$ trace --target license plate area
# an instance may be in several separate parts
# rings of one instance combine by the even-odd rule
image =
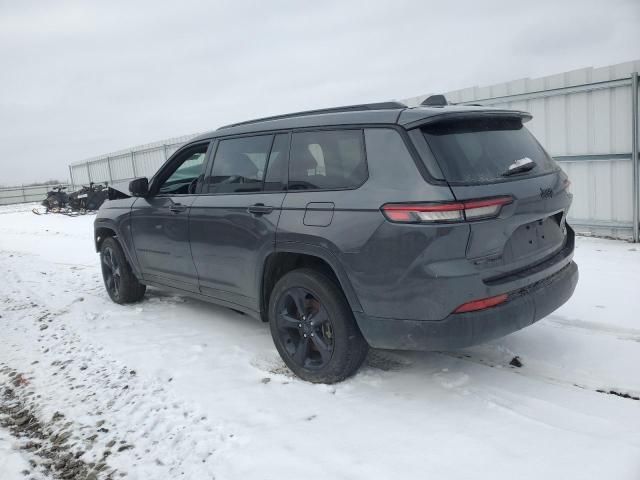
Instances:
[[[508,243],[510,248],[505,249],[505,253],[509,252],[513,260],[524,257],[536,252],[553,248],[554,247],[560,247],[563,243],[566,233],[564,212],[560,212],[551,216],[522,225],[513,233]]]

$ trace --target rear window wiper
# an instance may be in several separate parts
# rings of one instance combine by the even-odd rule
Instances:
[[[538,166],[531,158],[525,157],[515,161],[510,165],[506,171],[501,174],[503,176],[508,176],[521,173],[527,172]]]

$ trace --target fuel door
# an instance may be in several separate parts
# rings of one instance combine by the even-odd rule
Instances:
[[[303,221],[304,225],[309,226],[325,227],[330,225],[332,221],[335,207],[334,202],[311,202],[306,205]]]

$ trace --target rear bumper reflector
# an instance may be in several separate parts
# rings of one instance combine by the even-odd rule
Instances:
[[[488,309],[506,302],[508,299],[508,294],[505,293],[500,295],[472,301],[463,304],[456,308],[453,313],[464,313]]]

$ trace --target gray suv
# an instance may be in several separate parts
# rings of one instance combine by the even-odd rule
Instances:
[[[191,140],[172,155],[151,180],[136,178],[123,193],[113,189],[95,219],[95,245],[100,254],[105,285],[111,299],[119,304],[140,301],[148,285],[223,305],[269,323],[274,343],[286,365],[301,378],[313,382],[336,383],[357,372],[369,349],[446,350],[469,346],[514,332],[550,314],[570,298],[578,280],[578,268],[572,260],[575,234],[565,220],[572,199],[568,178],[523,124],[532,118],[529,113],[472,106],[430,105],[409,108],[395,101],[297,113],[229,125]]]

